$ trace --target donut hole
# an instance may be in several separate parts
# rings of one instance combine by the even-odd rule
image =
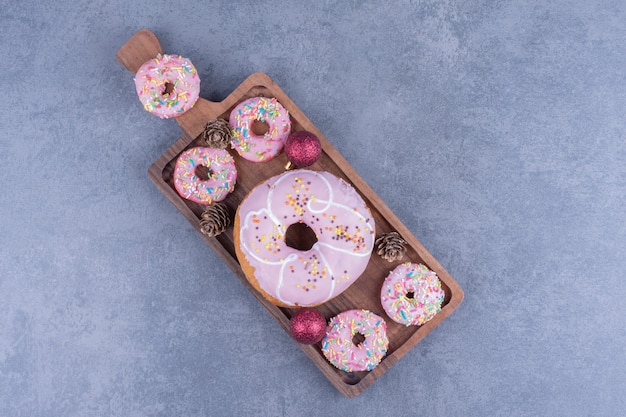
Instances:
[[[164,85],[164,89],[162,93],[163,96],[166,97],[170,95],[174,90],[174,84],[169,82],[166,82]]]
[[[255,120],[251,123],[250,127],[250,131],[255,135],[259,136],[263,136],[267,133],[268,133],[270,129],[268,124],[264,121],[259,120]]]
[[[287,228],[285,236],[285,242],[287,246],[300,251],[309,251],[317,241],[316,233],[304,222],[299,222],[291,225]]]
[[[354,334],[352,338],[352,341],[355,346],[359,346],[365,339],[365,337],[362,333],[358,332]]]
[[[406,293],[405,297],[410,300],[411,300],[415,297],[415,293],[412,291],[410,291]]]
[[[198,165],[195,170],[195,173],[196,177],[202,181],[206,181],[210,179],[213,173],[209,166],[202,165]]]

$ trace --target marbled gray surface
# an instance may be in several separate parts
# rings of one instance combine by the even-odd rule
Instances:
[[[395,1],[325,1],[311,2],[189,1],[179,6],[161,1],[0,1],[2,75],[0,154],[0,416],[299,416],[310,415],[399,416],[618,416],[626,410],[626,274],[626,4],[622,1]],[[156,32],[166,52],[187,55],[200,71],[203,97],[219,102],[253,71],[264,71],[273,78],[461,285],[467,296],[459,309],[361,396],[347,400],[332,386],[149,180],[146,168],[181,135],[176,121],[159,119],[142,110],[133,89],[132,75],[115,62],[115,52],[135,31],[144,27]]]

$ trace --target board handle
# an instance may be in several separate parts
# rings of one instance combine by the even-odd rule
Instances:
[[[144,63],[160,54],[164,53],[160,42],[155,34],[147,29],[142,29],[137,32],[120,48],[116,54],[116,60],[126,69],[135,74]],[[193,139],[202,133],[204,127],[207,122],[212,119],[218,117],[220,112],[218,103],[211,102],[200,97],[191,109],[176,118],[185,136]]]
[[[149,60],[154,58],[159,54],[163,54],[163,49],[156,35],[147,29],[142,29],[135,33],[118,51],[116,55],[116,60],[124,67],[131,72],[136,73],[143,64]]]

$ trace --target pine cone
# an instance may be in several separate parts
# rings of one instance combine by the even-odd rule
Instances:
[[[202,133],[202,139],[209,148],[224,149],[230,144],[232,137],[231,128],[228,122],[224,119],[220,118],[209,120]]]
[[[377,248],[377,254],[389,262],[392,262],[403,257],[406,251],[406,246],[407,242],[399,235],[399,233],[394,231],[383,235],[376,239],[375,244]]]
[[[227,207],[224,203],[217,202],[206,207],[201,216],[200,225],[200,231],[209,237],[214,237],[222,233],[230,225],[231,221]]]

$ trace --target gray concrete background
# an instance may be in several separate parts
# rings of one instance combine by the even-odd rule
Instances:
[[[395,1],[321,1],[315,2],[189,1],[178,6],[162,1],[0,1],[2,80],[0,151],[0,411],[1,416],[278,416],[321,415],[364,416],[618,416],[626,410],[626,283],[626,125],[626,4],[622,1]],[[156,32],[166,52],[189,56],[201,74],[203,98],[220,101],[253,71],[267,72],[286,92],[465,290],[466,298],[458,310],[361,396],[348,400],[338,393],[148,179],[147,167],[181,135],[176,121],[158,119],[143,110],[134,92],[132,75],[115,62],[115,52],[135,31],[144,27]]]

